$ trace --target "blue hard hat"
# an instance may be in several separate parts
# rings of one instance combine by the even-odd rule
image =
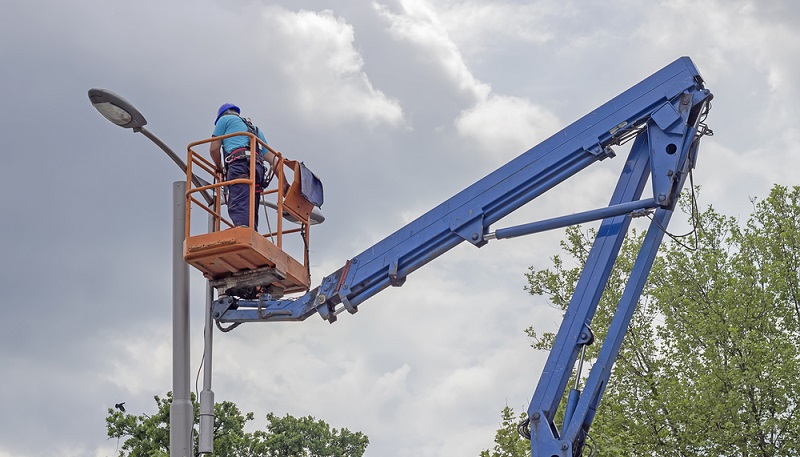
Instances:
[[[225,112],[229,110],[234,110],[238,113],[242,112],[241,111],[239,107],[233,104],[229,103],[225,103],[219,108],[218,113],[216,119],[214,123],[216,125],[219,119],[223,114]]]

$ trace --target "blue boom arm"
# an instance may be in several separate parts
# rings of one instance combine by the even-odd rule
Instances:
[[[346,262],[340,269],[324,278],[318,287],[295,299],[245,300],[222,296],[213,303],[212,316],[222,323],[301,321],[316,313],[332,323],[343,310],[355,313],[361,303],[389,286],[400,286],[411,273],[464,241],[480,247],[489,241],[602,219],[598,234],[560,328],[528,411],[533,456],[560,457],[579,455],[626,330],[685,181],[694,163],[700,138],[706,130],[702,122],[713,97],[690,58],[682,57],[526,152]],[[633,138],[633,145],[608,207],[491,232],[489,226],[593,163],[615,155],[611,147]],[[581,392],[572,388],[568,397],[565,420],[560,428],[552,422],[581,349],[593,340],[590,323],[634,212],[655,209],[653,220],[600,353]],[[641,199],[648,177],[652,185],[652,197]]]

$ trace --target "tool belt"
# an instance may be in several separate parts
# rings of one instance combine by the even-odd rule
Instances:
[[[247,147],[243,147],[232,150],[230,154],[225,158],[225,163],[228,164],[238,160],[249,160],[251,152]],[[264,160],[262,154],[257,154],[256,160],[258,164],[263,164]]]
[[[227,169],[230,163],[240,160],[249,160],[252,152],[246,147],[234,149],[224,160],[225,164],[225,174],[227,177]],[[272,173],[267,173],[265,169],[262,172],[262,177],[261,182],[256,182],[256,191],[260,192],[269,185],[272,178]],[[262,169],[265,168],[265,161],[263,156],[260,154],[256,154],[256,164],[262,166]]]

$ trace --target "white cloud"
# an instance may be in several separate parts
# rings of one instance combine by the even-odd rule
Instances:
[[[285,98],[289,102],[287,108],[300,111],[305,121],[311,124],[339,124],[343,122],[360,121],[371,125],[386,124],[395,126],[403,124],[403,111],[399,103],[374,87],[364,69],[364,61],[354,45],[355,39],[353,26],[330,11],[291,11],[271,6],[264,14],[265,30],[261,32],[270,43],[267,49],[272,63],[270,71],[279,71],[284,74],[289,92]]]
[[[107,381],[124,391],[134,395],[152,393],[152,384],[163,384],[168,380],[172,362],[172,339],[169,333],[169,328],[161,326],[145,335],[127,335],[124,339],[116,340],[109,337],[110,345],[116,347],[115,356],[110,362],[111,368],[109,372],[99,373],[100,379]],[[115,336],[119,338],[119,333]]]
[[[416,44],[425,55],[440,66],[460,92],[468,94],[471,106],[461,111],[454,123],[457,134],[467,141],[478,145],[481,153],[491,152],[490,165],[495,166],[504,163],[556,131],[560,123],[552,113],[524,98],[493,93],[490,86],[474,77],[467,65],[458,47],[451,37],[450,30],[465,31],[483,14],[490,14],[496,27],[517,10],[507,5],[489,5],[479,6],[473,3],[455,7],[456,12],[450,15],[449,30],[440,17],[448,15],[438,11],[425,0],[402,0],[402,13],[393,13],[385,6],[375,3],[378,14],[390,23],[389,30],[395,38]],[[527,39],[545,40],[531,36]],[[526,14],[531,14],[527,8],[523,8]],[[485,30],[494,30],[493,26]]]
[[[513,158],[557,131],[561,123],[552,113],[524,98],[492,94],[472,107],[461,112],[455,123],[456,132],[463,137],[478,144],[480,149],[489,153],[493,165],[498,166]]]
[[[476,56],[496,46],[506,43],[524,43],[540,45],[553,41],[557,35],[553,29],[554,20],[569,14],[574,8],[562,1],[545,0],[519,4],[503,2],[449,1],[437,3],[440,20],[454,42],[458,43],[460,50],[471,56]]]
[[[402,13],[394,13],[385,6],[378,3],[373,4],[380,17],[389,22],[389,30],[395,39],[409,42],[419,46],[422,58],[439,66],[448,75],[459,92],[467,94],[476,101],[486,98],[491,90],[489,85],[476,80],[465,63],[459,50],[449,36],[447,31],[439,19],[437,12],[425,0],[401,0]]]

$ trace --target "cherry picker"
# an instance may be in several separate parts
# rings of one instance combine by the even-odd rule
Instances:
[[[221,231],[220,199],[205,208],[217,221],[210,233],[191,236],[187,228],[185,260],[205,273],[219,293],[210,310],[218,325],[226,323],[302,321],[316,313],[332,324],[342,312],[356,313],[362,303],[386,288],[402,286],[410,274],[464,241],[480,248],[489,242],[597,220],[602,221],[527,411],[528,420],[519,428],[530,440],[533,457],[569,457],[582,455],[589,431],[628,326],[684,184],[695,165],[701,137],[712,133],[704,123],[713,97],[691,59],[683,56],[660,70],[344,263],[338,270],[323,278],[320,285],[310,290],[307,269],[311,204],[303,195],[298,164],[281,159],[276,171],[275,207],[280,215],[277,230],[264,236],[242,226]],[[630,141],[632,145],[607,207],[512,227],[491,230],[491,226],[512,212],[598,161],[615,157],[614,147]],[[597,358],[585,380],[583,390],[569,389],[562,424],[556,424],[556,414],[577,361],[579,379],[585,346],[594,342],[591,321],[634,214],[653,210],[651,223]],[[283,218],[299,223],[305,249],[302,263],[282,251]],[[207,186],[192,187],[192,165],[187,169],[188,203],[201,205],[196,192],[212,190],[217,194],[226,183],[219,178]],[[189,146],[190,162],[203,169],[207,167],[192,149],[201,142]],[[289,188],[282,168],[287,167],[296,177]],[[259,294],[243,294],[243,286],[258,288]],[[652,193],[643,197],[648,179]]]

